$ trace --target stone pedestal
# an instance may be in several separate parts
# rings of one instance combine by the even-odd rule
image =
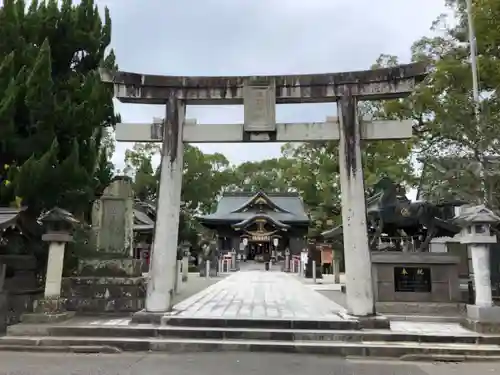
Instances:
[[[114,313],[135,312],[144,308],[146,293],[146,279],[142,275],[142,266],[143,260],[131,259],[84,259],[80,261],[78,276],[62,278],[62,296],[67,299],[66,305],[69,310],[90,313]]]
[[[458,272],[459,258],[445,253],[415,253],[393,252],[371,252],[373,266],[374,286],[377,312],[384,313],[434,315],[458,315],[463,307],[461,303]]]
[[[471,330],[481,333],[493,333],[497,334],[500,333],[500,306],[487,306],[467,305],[467,317],[462,324],[465,327]]]
[[[35,301],[33,308],[34,313],[29,313],[21,315],[21,322],[26,323],[51,323],[63,321],[72,318],[76,313],[66,310],[66,300],[59,297],[47,297],[42,299]]]

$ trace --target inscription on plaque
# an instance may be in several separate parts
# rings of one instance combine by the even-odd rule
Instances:
[[[431,293],[431,272],[430,268],[418,267],[394,267],[394,274],[395,292],[408,292]]]
[[[252,241],[256,241],[261,242],[268,241],[270,240],[270,236],[262,235],[253,235],[251,238]]]
[[[276,100],[275,88],[274,84],[258,84],[246,83],[243,88],[244,112],[244,130],[248,132],[261,132],[276,131],[276,118],[275,114]]]

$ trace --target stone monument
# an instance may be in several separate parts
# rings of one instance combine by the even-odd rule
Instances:
[[[109,253],[128,254],[131,258],[133,255],[133,224],[134,195],[131,178],[124,176],[119,176],[105,189],[101,197],[94,202],[92,209],[92,227],[95,235],[97,251],[105,253]]]
[[[126,177],[117,177],[105,190],[101,198],[94,202],[92,213],[92,227],[95,235],[96,245],[95,253],[81,255],[79,260],[77,276],[63,278],[63,293],[68,300],[67,305],[68,309],[91,313],[111,313],[134,312],[143,308],[145,297],[146,281],[142,274],[145,259],[133,259],[133,213],[134,195],[130,178]]]

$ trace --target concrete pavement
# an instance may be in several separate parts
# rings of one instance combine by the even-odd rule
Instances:
[[[84,375],[88,374],[111,375],[233,375],[262,375],[266,374],[281,375],[302,375],[306,373],[310,375],[449,375],[469,375],[473,373],[484,375],[500,373],[500,362],[451,364],[447,363],[417,363],[393,361],[382,361],[347,359],[301,355],[257,353],[207,353],[185,354],[146,354],[142,353],[110,355],[83,355],[52,353],[37,354],[31,353],[0,353],[0,375]]]

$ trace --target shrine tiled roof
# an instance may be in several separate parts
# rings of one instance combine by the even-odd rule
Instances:
[[[11,225],[15,224],[16,221],[19,215],[23,210],[23,209],[14,208],[8,207],[0,207],[0,229],[3,229]]]
[[[134,218],[134,222],[133,231],[151,231],[154,229],[155,221],[154,221],[156,213],[156,207],[153,205],[145,202],[141,202],[137,201],[134,206],[133,213]]]
[[[249,219],[258,213],[253,210],[246,211],[242,208],[253,199],[260,196],[270,200],[274,209],[269,209],[262,212],[280,222],[287,223],[302,223],[307,224],[310,220],[305,210],[304,205],[300,197],[297,193],[250,193],[239,192],[235,193],[224,193],[218,203],[216,211],[208,215],[197,217],[202,222],[217,221],[240,222]]]

